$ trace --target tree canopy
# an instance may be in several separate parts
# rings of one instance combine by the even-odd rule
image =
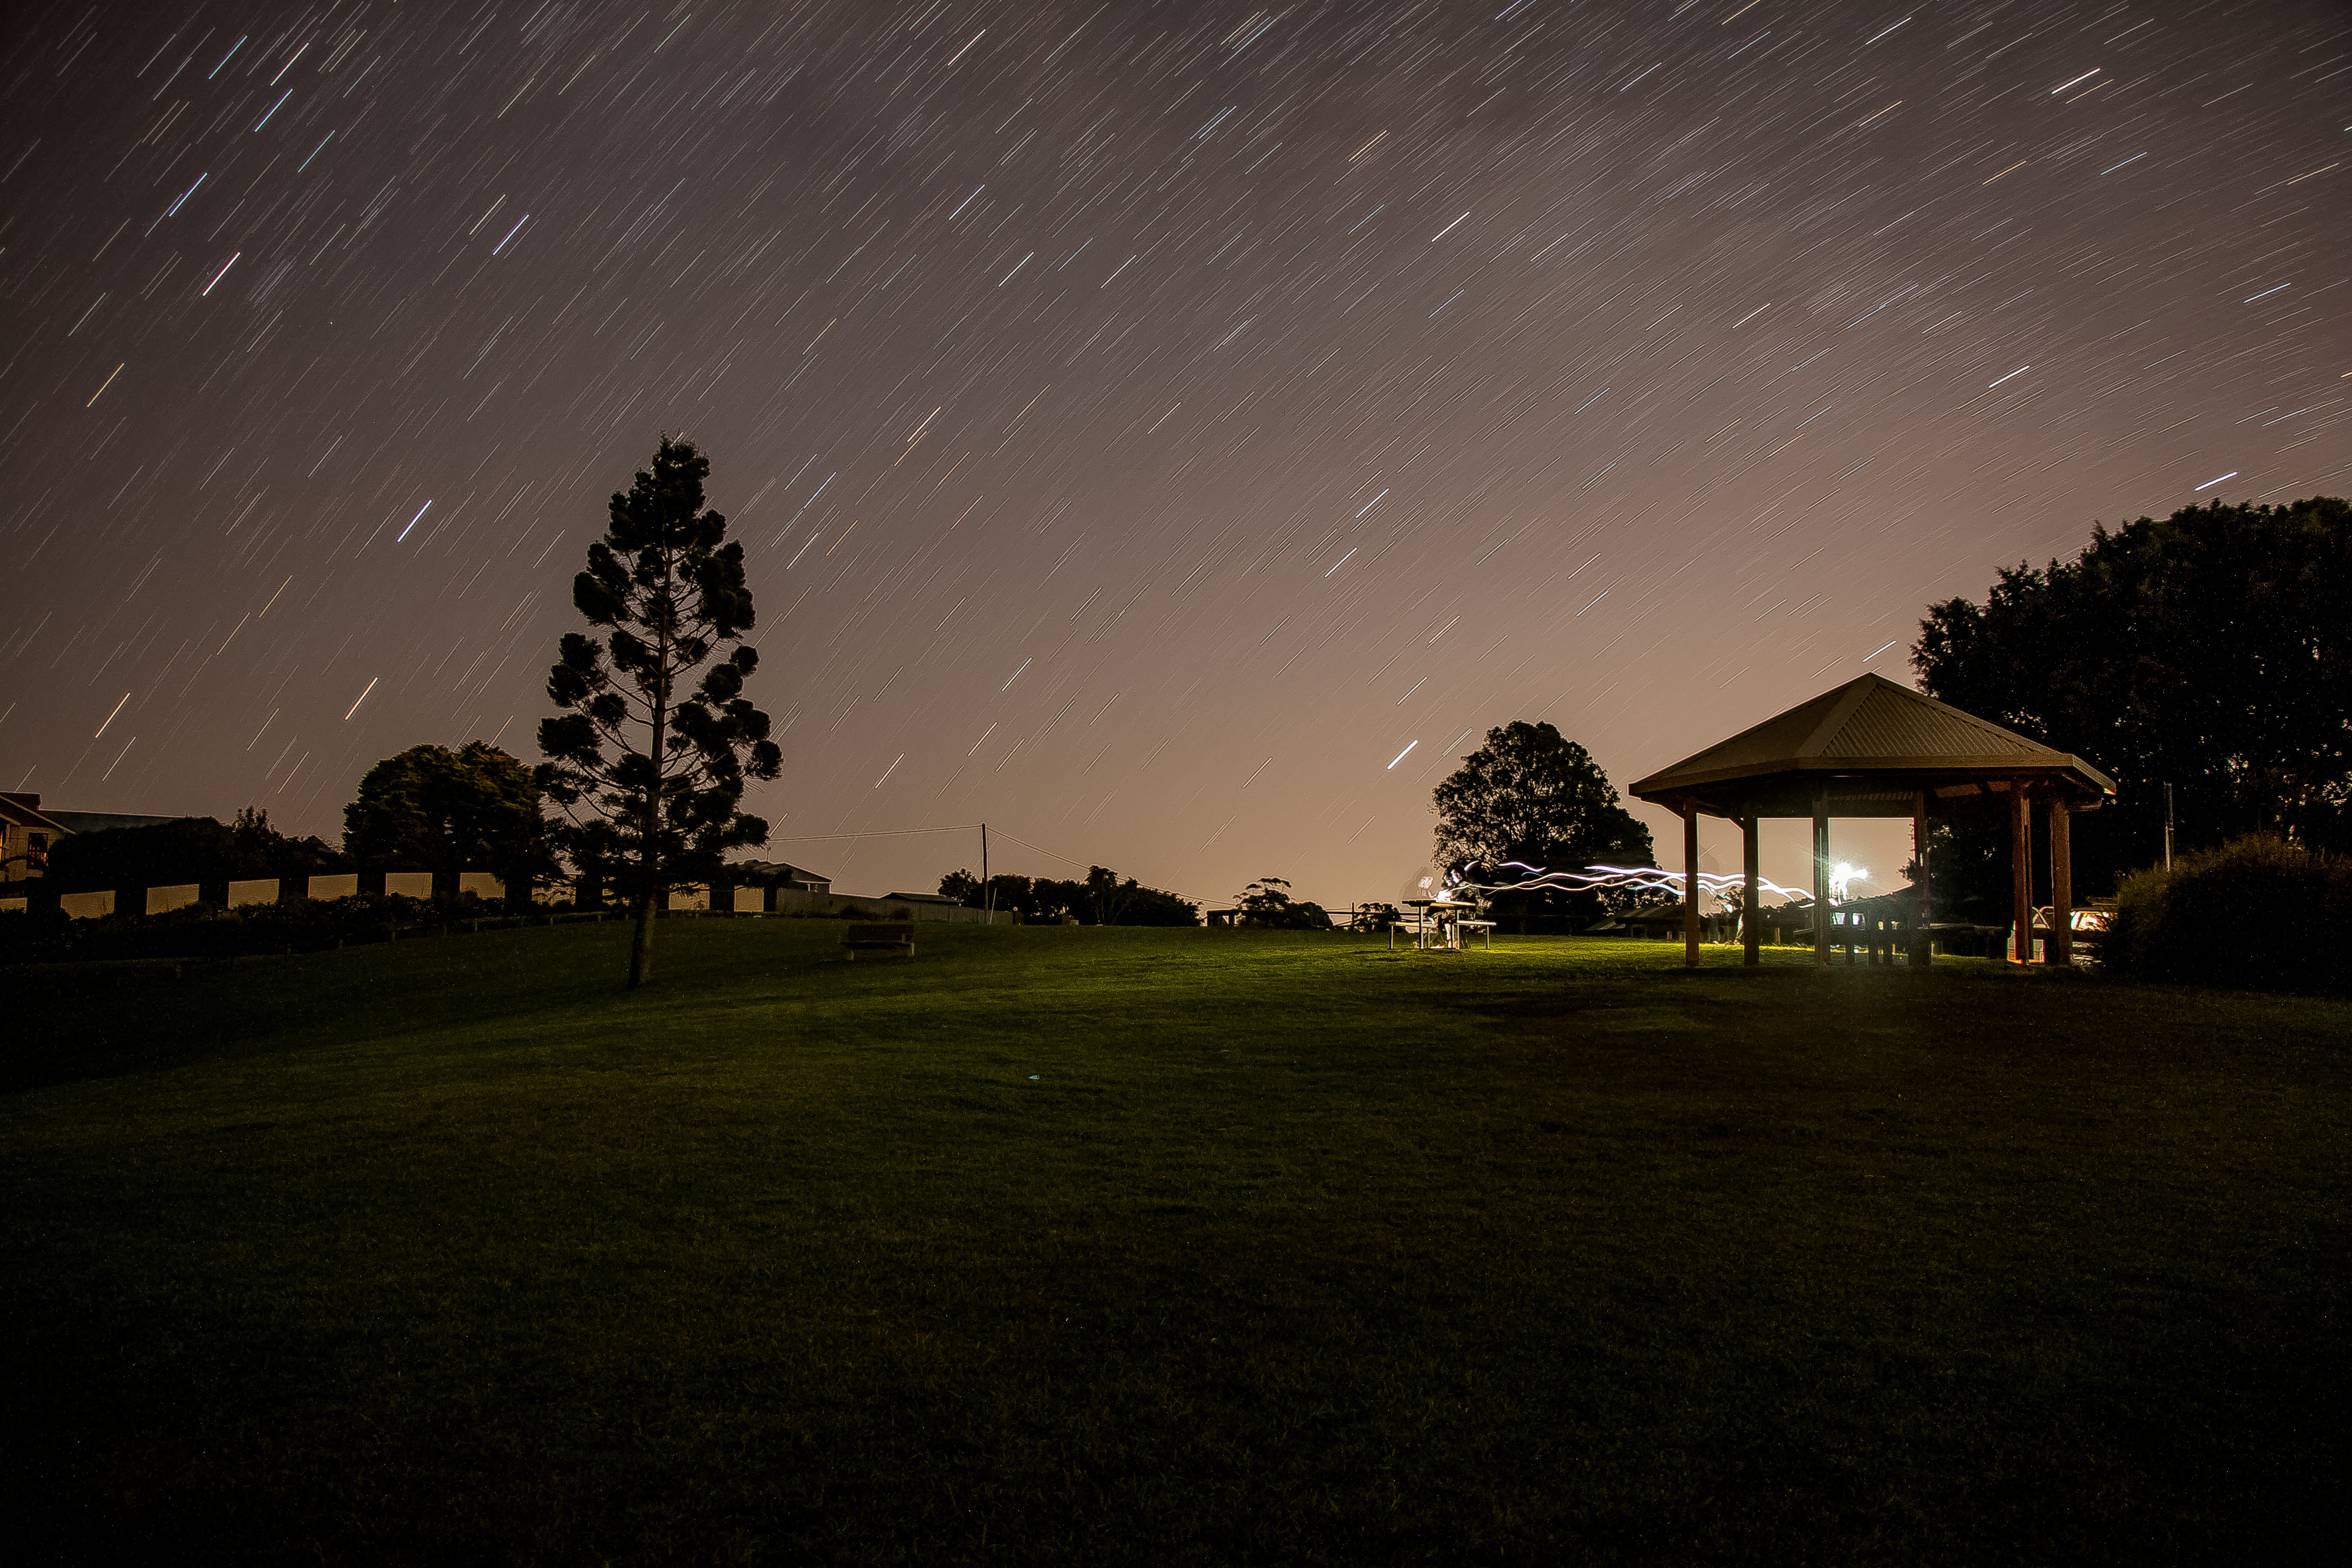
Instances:
[[[537,773],[546,795],[568,814],[558,838],[577,863],[594,865],[636,911],[629,975],[633,987],[650,978],[653,919],[660,897],[672,887],[713,878],[729,850],[765,844],[767,822],[740,809],[747,780],[777,778],[782,763],[767,715],[741,696],[745,679],[757,668],[757,650],[740,640],[755,622],[740,543],[725,541],[726,518],[703,505],[709,463],[690,442],[664,436],[650,468],[637,472],[631,490],[610,498],[608,531],[589,548],[586,569],[574,577],[573,603],[591,626],[608,629],[604,643],[578,632],[564,634],[546,689],[568,713],[541,721],[538,741],[549,760]],[[706,663],[709,667],[688,696],[679,689]]]
[[[1269,875],[1253,881],[1235,900],[1238,921],[1242,925],[1277,930],[1329,930],[1333,924],[1327,911],[1318,903],[1295,900],[1291,893],[1292,884],[1286,879]]]
[[[1508,863],[1547,869],[1579,868],[1594,863],[1650,864],[1655,855],[1650,829],[1621,806],[1618,793],[1583,746],[1567,739],[1549,722],[1515,721],[1488,731],[1483,745],[1435,789],[1437,860],[1446,865],[1477,865],[1488,881],[1500,881],[1517,875]],[[1494,899],[1496,913],[1519,919],[1586,920],[1598,916],[1602,901],[1594,893],[1505,894]]]
[[[2323,847],[2352,848],[2352,507],[2341,499],[2315,498],[2280,507],[2212,504],[2095,531],[2074,560],[2002,570],[1981,605],[1960,597],[1931,606],[1911,656],[1924,689],[1940,700],[2087,760],[2117,780],[2117,803],[2084,818],[2074,832],[2077,888],[2103,893],[2119,874],[2162,858],[2163,784],[2172,784],[2180,845],[2214,846],[2247,830],[2263,830]],[[1956,843],[1961,863],[1984,858]]]
[[[345,849],[361,865],[375,868],[411,868],[435,872],[436,897],[455,896],[457,874],[470,868],[493,870],[504,875],[530,870],[544,853],[541,793],[530,769],[499,748],[478,740],[455,750],[430,744],[415,746],[376,764],[362,780],[356,796],[345,810]]]

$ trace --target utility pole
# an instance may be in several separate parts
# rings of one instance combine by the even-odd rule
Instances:
[[[2173,864],[2174,833],[2173,784],[2168,782],[2164,784],[2165,815],[2164,828],[2164,861],[2166,868],[2169,871]]]
[[[987,826],[984,821],[980,826],[984,899],[985,923],[992,924],[992,913],[993,900],[992,883],[990,879],[987,837]]]

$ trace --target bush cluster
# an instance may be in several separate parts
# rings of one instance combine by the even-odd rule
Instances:
[[[2103,945],[2102,961],[2113,970],[2144,979],[2284,990],[2352,989],[2352,860],[2265,836],[2251,836],[2126,877],[2118,887],[2116,917]]]
[[[438,910],[431,901],[394,895],[323,900],[304,900],[218,910],[201,904],[155,916],[122,914],[90,920],[72,920],[57,911],[0,913],[0,964],[147,958],[224,958],[259,953],[315,951],[353,942],[386,940],[395,933],[455,919],[478,918],[500,911],[468,896],[449,910]]]

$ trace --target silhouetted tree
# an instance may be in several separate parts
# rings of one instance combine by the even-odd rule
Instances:
[[[424,869],[435,874],[435,898],[446,901],[456,896],[457,876],[467,868],[490,869],[506,878],[530,874],[545,857],[541,793],[530,770],[505,751],[478,740],[454,751],[432,744],[415,746],[376,764],[362,780],[356,796],[345,809],[345,848],[363,867]]]
[[[2095,532],[2074,561],[2002,570],[1982,605],[1959,597],[1931,606],[1911,656],[1922,687],[1934,697],[2088,761],[2117,780],[2117,803],[2081,819],[2073,834],[2077,893],[2105,893],[2121,873],[2161,860],[2165,783],[2174,784],[2180,847],[2217,845],[2245,831],[2268,831],[2320,847],[2352,849],[2352,507],[2341,499],[2315,498],[2280,507],[2209,505]],[[1990,909],[2004,912],[2009,876],[2006,823],[1959,818],[1941,828],[1930,850],[1937,888],[1959,902],[1990,888]]]
[[[537,771],[542,789],[569,816],[558,837],[574,858],[598,864],[635,912],[628,983],[634,987],[650,979],[654,911],[668,889],[716,876],[727,850],[766,843],[767,823],[740,810],[746,777],[772,781],[782,769],[767,716],[741,696],[744,679],[756,669],[757,651],[739,639],[755,622],[740,543],[725,542],[726,519],[702,503],[709,462],[690,442],[663,437],[650,469],[637,471],[631,491],[611,497],[609,531],[589,548],[587,568],[574,579],[573,604],[593,626],[611,628],[603,645],[578,632],[564,635],[546,690],[569,713],[541,721],[538,742],[550,761]],[[684,698],[678,689],[728,641],[735,644]]]
[[[310,876],[342,869],[349,858],[314,835],[298,839],[286,837],[271,826],[266,808],[249,805],[239,809],[231,828],[238,878],[273,878],[300,881]]]
[[[1332,925],[1327,911],[1314,902],[1294,900],[1290,893],[1291,882],[1279,877],[1267,876],[1252,882],[1235,900],[1242,924],[1265,929],[1296,930],[1328,930]]]
[[[1123,889],[1117,874],[1103,866],[1090,867],[1085,884],[1095,924],[1114,925],[1120,923],[1118,917],[1139,886],[1133,879],[1129,879]]]
[[[1130,879],[1125,885],[1129,895],[1120,913],[1120,924],[1140,927],[1194,927],[1202,923],[1199,905],[1172,892],[1138,885]]]
[[[1622,808],[1617,792],[1583,746],[1564,738],[1553,724],[1516,721],[1488,731],[1486,742],[1433,792],[1439,821],[1435,840],[1437,859],[1444,865],[1475,864],[1490,883],[1528,874],[1509,869],[1511,861],[1540,869],[1579,869],[1595,863],[1649,865],[1655,856],[1650,829]],[[1605,900],[1594,893],[1505,892],[1493,895],[1494,912],[1518,921],[1523,931],[1530,919],[1579,921],[1598,918]]]
[[[965,868],[941,877],[939,891],[969,908],[987,907],[992,889],[995,910],[1017,912],[1023,920],[1052,921],[1072,915],[1085,923],[1139,926],[1194,926],[1200,923],[1199,906],[1175,894],[1140,885],[1134,878],[1121,879],[1107,868],[1095,867],[1085,882],[997,874],[984,885]]]

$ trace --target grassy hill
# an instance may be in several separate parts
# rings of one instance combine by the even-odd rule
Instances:
[[[1492,954],[1402,955],[1347,936],[927,926],[913,965],[843,964],[834,923],[773,920],[667,923],[656,987],[625,995],[619,927],[524,931],[236,964],[19,1007],[0,1068],[5,1492],[14,1543],[40,1559],[1014,1562],[2281,1561],[2330,1554],[2347,1456],[2351,1005],[2153,989],[1963,963],[1935,969],[1679,968],[1680,945],[1506,939]]]

